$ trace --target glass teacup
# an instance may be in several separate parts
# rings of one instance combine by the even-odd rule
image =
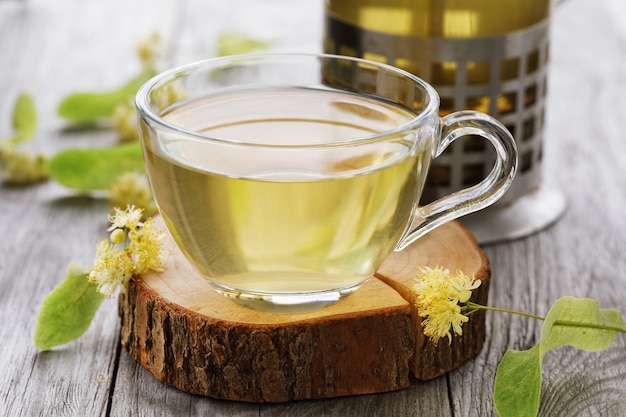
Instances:
[[[210,59],[167,71],[153,78],[139,90],[137,100],[146,168],[157,206],[170,234],[192,265],[222,294],[251,308],[291,312],[315,309],[333,302],[352,292],[371,276],[392,250],[401,250],[438,225],[493,204],[506,190],[514,177],[517,161],[515,142],[506,128],[488,115],[469,111],[453,113],[443,118],[438,117],[439,97],[432,87],[410,73],[385,65],[354,58],[327,55],[263,54]],[[479,184],[424,206],[418,205],[430,163],[453,141],[467,135],[483,136],[495,147],[497,156],[493,169]]]

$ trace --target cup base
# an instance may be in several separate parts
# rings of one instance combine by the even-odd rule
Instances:
[[[359,288],[364,283],[362,282],[350,287],[321,292],[289,293],[272,293],[252,292],[231,288],[212,282],[210,283],[218,293],[238,304],[247,308],[262,311],[276,313],[302,313],[315,311],[331,305],[351,294]]]

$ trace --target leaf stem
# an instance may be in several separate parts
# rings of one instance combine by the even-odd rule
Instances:
[[[560,321],[558,320],[553,323],[553,326],[560,326],[575,327],[602,330],[615,332],[626,333],[626,329],[624,328],[593,323],[585,323],[565,321]]]
[[[470,311],[479,310],[497,311],[502,312],[519,315],[522,316],[539,320],[545,320],[545,318],[540,316],[518,311],[495,307],[491,307],[478,304],[471,302],[467,302],[466,305]]]
[[[626,334],[626,328],[605,325],[593,323],[573,322],[569,321],[555,320],[552,326],[560,326],[575,327],[593,329],[624,333]],[[544,321],[546,319],[540,316],[518,311],[495,307],[491,307],[471,302],[467,302],[464,308],[468,310],[468,314],[474,311],[482,310],[495,311],[513,314],[535,319]]]

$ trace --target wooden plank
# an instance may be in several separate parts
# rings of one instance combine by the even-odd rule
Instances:
[[[491,304],[544,315],[554,301],[564,295],[598,298],[602,308],[617,308],[626,313],[623,300],[626,295],[625,220],[624,216],[626,165],[622,160],[626,145],[619,120],[626,111],[623,46],[626,41],[622,22],[617,18],[626,12],[626,2],[613,2],[614,10],[583,1],[566,0],[555,10],[552,28],[551,63],[544,156],[544,179],[564,190],[568,200],[566,215],[552,227],[535,235],[518,241],[485,247],[492,266]],[[603,353],[588,353],[569,348],[558,349],[545,355],[540,416],[620,416],[626,408],[626,339],[619,335],[614,345]],[[542,323],[529,319],[490,312],[487,316],[488,336],[482,354],[450,374],[450,388],[455,415],[496,415],[491,406],[494,374],[498,363],[506,349],[527,349],[537,342]],[[480,388],[469,382],[482,380]]]
[[[1,340],[0,383],[2,390],[0,415],[15,416],[49,415],[54,416],[106,415],[117,360],[119,323],[115,301],[105,302],[85,336],[78,341],[50,352],[36,353],[32,340],[36,317],[43,298],[64,278],[70,260],[86,265],[92,263],[97,239],[105,234],[108,205],[104,200],[77,197],[55,184],[47,183],[31,187],[0,187],[0,286],[0,314],[4,319],[0,331]],[[13,102],[20,91],[28,91],[34,96],[39,118],[37,136],[31,145],[36,150],[50,154],[67,146],[103,146],[113,143],[114,134],[104,132],[62,132],[64,124],[56,115],[56,105],[62,96],[81,88],[98,89],[119,84],[139,67],[134,57],[136,41],[145,34],[134,31],[140,27],[131,15],[138,16],[141,5],[134,6],[117,1],[95,7],[82,2],[62,0],[54,3],[33,1],[0,1],[0,8],[0,121],[0,137],[9,136]],[[117,31],[105,28],[115,20]],[[120,9],[131,13],[120,19]],[[114,62],[125,54],[121,62]]]
[[[4,324],[0,328],[0,336],[3,341],[0,365],[0,385],[9,391],[3,395],[2,413],[13,416],[52,415],[73,415],[80,410],[93,415],[104,415],[117,342],[117,324],[110,313],[115,305],[109,304],[95,321],[89,334],[81,341],[58,351],[38,354],[33,346],[32,337],[37,312],[42,299],[65,275],[68,262],[72,259],[84,263],[93,253],[84,242],[92,242],[98,225],[95,214],[104,208],[99,202],[57,200],[56,190],[46,183],[30,188],[1,187],[0,192],[0,233],[3,237],[0,244],[0,293],[2,297],[0,311]],[[57,60],[41,46],[41,35],[48,33],[54,43],[53,21],[47,23],[40,12],[18,2],[1,2],[0,7],[1,54],[0,76],[2,136],[8,135],[11,127],[7,123],[16,94],[23,89],[33,93],[40,111],[45,109],[40,106],[51,98],[43,88],[39,94],[36,87],[51,81],[37,78],[58,64]],[[47,125],[52,117],[42,114],[36,147],[50,149],[55,138]]]
[[[449,417],[453,415],[450,408],[447,390],[447,377],[443,376],[428,382],[415,381],[410,388],[400,391],[392,392],[381,395],[365,395],[326,400],[294,402],[282,404],[261,405],[261,416],[272,417],[285,417],[298,416],[307,417],[330,416],[358,416],[379,417],[398,416],[409,417],[434,416]]]
[[[0,290],[2,295],[1,314],[6,323],[0,327],[1,346],[0,385],[9,389],[1,411],[12,416],[27,416],[36,415],[52,410],[60,415],[71,415],[79,408],[96,415],[105,412],[108,388],[114,365],[114,359],[118,338],[114,304],[106,304],[86,336],[78,342],[53,352],[37,353],[33,345],[32,338],[36,315],[42,299],[64,276],[70,258],[80,260],[85,257],[83,241],[90,241],[93,236],[93,225],[98,223],[93,216],[86,215],[85,211],[96,212],[99,204],[74,207],[55,207],[48,202],[42,187],[31,189],[2,190],[0,209],[2,213],[2,234],[12,238],[3,240]],[[38,222],[36,227],[13,227],[36,218]],[[72,220],[79,213],[83,214],[81,221]]]
[[[172,387],[170,387],[155,379],[149,372],[127,355],[123,354],[120,358],[119,367],[116,380],[115,393],[112,399],[110,417],[140,416],[145,417],[170,416],[204,416],[227,417],[231,416],[252,417],[259,417],[259,405],[257,404],[218,400],[189,394]]]

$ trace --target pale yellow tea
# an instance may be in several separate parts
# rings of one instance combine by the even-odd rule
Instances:
[[[249,293],[312,293],[353,287],[370,277],[404,232],[421,189],[430,156],[432,140],[417,141],[411,131],[363,145],[362,138],[395,129],[416,117],[411,111],[383,101],[333,90],[290,88],[284,89],[235,91],[188,101],[167,110],[162,116],[168,122],[205,135],[212,139],[192,138],[172,133],[159,145],[152,141],[145,143],[146,165],[159,209],[171,233],[188,258],[208,279],[222,288],[243,290]],[[360,146],[345,146],[345,142],[361,137]]]

